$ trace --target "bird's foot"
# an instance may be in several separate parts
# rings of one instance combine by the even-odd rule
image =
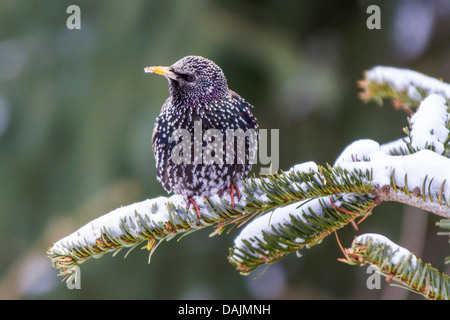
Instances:
[[[234,194],[236,191],[236,195],[239,201],[241,198],[241,194],[239,189],[235,183],[233,182],[231,182],[230,187],[230,193],[231,205],[234,210],[235,206]],[[221,197],[224,192],[227,188],[225,188],[219,192],[219,196]]]
[[[198,219],[201,219],[201,215],[199,211],[199,208],[196,202],[191,196],[187,196],[188,203],[187,204],[186,211],[190,211],[189,210],[191,203],[194,207],[196,211]]]

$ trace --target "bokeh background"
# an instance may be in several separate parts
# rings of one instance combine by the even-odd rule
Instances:
[[[209,239],[210,230],[199,231],[179,241],[163,242],[147,265],[148,251],[135,249],[125,260],[122,253],[115,257],[108,254],[97,260],[91,259],[81,266],[81,290],[69,290],[51,266],[45,252],[53,243],[95,218],[120,206],[167,194],[156,180],[151,138],[154,122],[169,91],[164,78],[144,74],[143,67],[151,65],[169,65],[188,54],[202,55],[215,61],[225,72],[230,87],[252,103],[261,128],[280,129],[280,169],[286,169],[295,164],[311,160],[321,164],[332,163],[347,144],[359,138],[369,138],[383,143],[399,138],[407,122],[406,115],[393,109],[388,101],[382,109],[373,103],[365,104],[358,100],[356,81],[362,78],[363,71],[377,65],[388,65],[412,69],[450,81],[450,1],[314,1],[198,0],[174,1],[129,0],[125,1],[0,0],[0,298],[7,299],[384,299],[422,299],[406,290],[391,287],[383,281],[381,290],[368,290],[366,268],[352,267],[336,261],[342,255],[333,236],[326,238],[321,245],[303,251],[300,259],[294,254],[268,268],[257,280],[262,269],[247,277],[240,275],[227,261],[228,250],[239,230]],[[444,256],[448,254],[448,238],[437,236],[436,217],[398,204],[381,204],[361,226],[358,233],[379,232],[407,248],[445,272]],[[366,7],[375,3],[381,8],[381,30],[368,30]],[[68,30],[66,8],[73,3],[81,8],[81,30]],[[347,247],[357,232],[349,226],[339,231],[340,241]]]

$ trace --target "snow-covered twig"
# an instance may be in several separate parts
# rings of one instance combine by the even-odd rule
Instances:
[[[344,250],[345,259],[338,259],[341,261],[350,264],[356,264],[361,265],[370,264],[376,268],[381,274],[385,275],[388,282],[394,280],[412,291],[420,294],[429,299],[440,300],[446,300],[450,299],[450,279],[448,275],[441,273],[429,264],[425,264],[412,253],[408,250],[399,246],[384,236],[378,234],[368,233],[356,237],[350,248]]]
[[[445,183],[450,180],[450,160],[428,150],[423,150],[414,154],[403,156],[393,156],[383,153],[376,141],[360,140],[349,146],[338,159],[339,168],[348,174],[338,176],[336,169],[326,170],[322,168],[316,172],[317,177],[321,176],[331,190],[335,190],[334,194],[342,197],[334,201],[329,197],[315,197],[274,210],[247,224],[235,241],[235,245],[231,252],[229,259],[242,273],[247,273],[263,263],[271,263],[291,252],[296,251],[306,246],[314,245],[330,233],[340,228],[384,201],[395,201],[418,207],[444,217],[450,218],[450,186]],[[365,194],[351,192],[343,193],[338,187],[352,183],[344,177],[353,177],[368,190]],[[317,221],[325,221],[329,223],[317,225]],[[337,216],[333,218],[333,212],[339,212]],[[356,159],[365,159],[365,161],[356,161]],[[277,242],[286,245],[275,245]],[[429,166],[430,162],[436,166]]]
[[[386,201],[393,201],[405,203],[409,205],[415,206],[443,217],[450,218],[450,185],[446,183],[450,180],[450,159],[441,156],[429,150],[423,150],[413,154],[404,156],[394,156],[388,155],[377,149],[367,155],[368,161],[354,162],[340,162],[339,166],[344,169],[364,172],[370,170],[372,173],[370,184],[374,187],[373,195],[377,197],[377,202]],[[366,140],[354,142],[353,146],[361,144],[367,144]]]
[[[330,188],[336,191],[332,194],[347,196],[356,190],[341,191],[336,186],[356,184],[365,185],[366,194],[361,189],[357,192],[368,196],[375,201],[363,210],[340,211],[343,217],[348,212],[354,214],[354,218],[369,210],[371,205],[377,205],[385,201],[401,202],[428,211],[446,218],[450,218],[450,178],[450,160],[447,156],[449,147],[449,118],[445,99],[433,93],[425,99],[412,119],[408,137],[392,144],[380,146],[378,142],[366,139],[356,141],[345,148],[331,169],[318,168],[314,175],[316,180],[325,180]],[[296,251],[306,245],[310,246],[341,226],[335,219],[334,224],[306,234],[295,228],[290,227],[306,221],[313,230],[316,226],[309,217],[313,215],[328,219],[327,212],[329,205],[320,202],[319,195],[308,198],[312,201],[300,202],[268,213],[247,225],[236,239],[229,258],[243,274],[253,270],[258,264],[274,262],[289,252]],[[405,155],[393,155],[392,146],[408,149]],[[274,237],[278,237],[279,242],[293,244],[281,248],[274,245]],[[339,175],[338,168],[343,170],[353,179],[346,179],[346,175]],[[351,202],[353,206],[364,201]],[[284,232],[289,229],[289,233]]]
[[[170,197],[160,197],[121,207],[90,222],[73,233],[57,242],[47,251],[54,267],[60,270],[61,275],[66,276],[72,273],[76,266],[93,257],[97,258],[108,252],[116,254],[124,248],[128,248],[129,252],[144,241],[148,241],[146,247],[152,254],[161,240],[169,240],[178,235],[190,232],[218,223],[215,233],[221,233],[225,221],[232,222],[242,216],[238,210],[211,210],[211,206],[214,200],[219,203],[224,200],[218,198],[210,199],[198,199],[197,203],[202,213],[202,218],[198,219],[195,209],[186,212],[186,199],[178,194]],[[236,205],[236,209],[240,208],[245,202],[245,195]]]
[[[365,79],[358,82],[359,86],[365,90],[360,94],[360,98],[364,100],[375,100],[381,104],[381,98],[392,98],[399,103],[414,107],[418,105],[423,99],[432,94],[437,94],[449,101],[450,97],[450,85],[437,79],[425,75],[415,71],[383,66],[377,66],[365,72]]]
[[[235,240],[234,246],[230,251],[229,261],[243,274],[247,274],[260,265],[276,262],[288,254],[299,250],[305,247],[311,247],[319,243],[332,232],[343,227],[363,214],[369,212],[374,206],[374,201],[372,197],[355,194],[328,196],[301,201],[284,207],[278,208],[254,220],[246,226]]]

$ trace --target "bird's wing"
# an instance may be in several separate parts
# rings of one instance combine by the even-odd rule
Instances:
[[[166,160],[165,153],[164,151],[161,155],[162,150],[158,150],[161,152],[157,152],[157,143],[161,144],[161,139],[166,139],[161,136],[163,130],[161,122],[164,123],[164,121],[161,121],[161,117],[165,117],[167,110],[170,106],[171,102],[170,96],[164,103],[161,109],[160,115],[158,117],[153,131],[152,138],[152,148],[157,164],[157,178],[162,184],[166,191],[171,192],[171,187],[169,183],[169,179]]]
[[[245,105],[246,106],[251,109],[252,107],[253,109],[253,105],[252,105],[244,100],[241,96],[234,91],[230,89],[229,90],[229,94],[231,98],[232,99],[236,99],[243,102]]]
[[[240,95],[233,91],[234,90],[229,89],[229,93],[231,97],[231,99],[237,101],[237,105],[239,105],[239,109],[240,109],[239,113],[240,117],[245,123],[242,123],[242,127],[246,129],[253,129],[257,130],[258,129],[258,125],[257,124],[256,119],[253,115],[250,110],[254,107],[244,99],[240,96]]]
[[[152,135],[152,148],[155,153],[155,145],[158,134],[160,129],[159,126],[158,121],[157,121],[154,128]],[[167,110],[170,104],[171,98],[167,98],[163,105],[161,109],[160,116]]]

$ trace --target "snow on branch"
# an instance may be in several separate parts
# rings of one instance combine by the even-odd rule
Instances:
[[[76,266],[93,257],[100,257],[107,252],[116,253],[124,248],[133,249],[144,241],[149,241],[146,247],[152,254],[160,242],[164,240],[170,240],[179,235],[195,231],[205,227],[216,225],[216,229],[211,235],[219,234],[229,225],[242,225],[252,218],[265,212],[284,206],[311,198],[330,195],[342,192],[368,194],[372,189],[360,181],[357,175],[352,175],[339,169],[333,170],[322,168],[311,162],[293,167],[289,172],[264,178],[250,178],[241,185],[242,197],[236,204],[235,209],[231,207],[228,194],[222,198],[198,199],[198,203],[202,218],[198,219],[193,208],[189,211],[185,210],[186,202],[184,197],[177,195],[146,200],[135,204],[119,208],[94,220],[70,235],[58,241],[47,251],[54,267],[60,270],[61,275],[66,276],[72,273]],[[337,217],[338,221],[342,221],[342,217]],[[337,181],[332,185],[331,180]],[[356,216],[350,216],[353,220]]]
[[[379,149],[374,149],[371,153],[366,156],[367,161],[353,162],[347,162],[341,161],[337,163],[342,168],[348,170],[354,170],[364,172],[368,170],[372,172],[372,179],[370,183],[374,188],[373,194],[377,196],[378,201],[395,201],[409,204],[434,213],[443,217],[450,218],[450,185],[446,182],[450,180],[450,159],[441,156],[429,150],[423,150],[410,155],[402,156],[392,156],[386,154]],[[367,143],[365,140],[354,142],[349,148],[354,150],[356,146]]]
[[[229,261],[243,274],[247,274],[260,265],[276,262],[290,253],[306,247],[311,247],[319,243],[332,232],[343,227],[363,214],[369,212],[374,206],[374,199],[368,195],[348,194],[350,195],[320,197],[310,200],[306,200],[276,209],[254,220],[246,226],[235,240],[235,245],[230,251]]]
[[[97,258],[108,252],[114,252],[114,255],[126,247],[130,251],[143,242],[148,241],[145,247],[153,254],[160,241],[169,240],[178,235],[203,228],[221,222],[215,232],[221,233],[224,221],[238,221],[242,214],[238,211],[224,209],[212,211],[211,206],[213,199],[198,199],[197,203],[202,213],[202,219],[198,219],[195,209],[186,212],[186,201],[184,197],[179,195],[174,195],[170,197],[158,197],[116,209],[90,222],[73,233],[57,242],[48,250],[48,254],[55,268],[60,270],[60,275],[67,276],[73,272],[76,266],[84,262],[92,257]],[[236,203],[236,208],[240,208],[241,204],[245,203],[244,196],[240,201]],[[224,200],[214,199],[220,202]]]
[[[450,97],[450,84],[445,83],[437,79],[427,76],[415,71],[382,66],[377,66],[365,72],[365,79],[358,82],[359,86],[365,90],[360,95],[361,100],[374,100],[381,104],[383,98],[392,98],[397,103],[393,104],[400,108],[404,105],[409,106],[416,107],[423,99],[432,94],[437,94],[449,101]]]
[[[450,126],[448,108],[446,100],[440,96],[435,94],[432,94],[423,100],[415,114],[410,118],[410,130],[405,130],[409,135],[409,147],[415,151],[426,149],[429,149],[445,156],[449,155]]]
[[[336,161],[333,168],[317,168],[314,179],[327,181],[326,185],[335,187],[335,195],[349,196],[356,192],[360,195],[369,196],[374,202],[367,202],[367,206],[353,211],[338,209],[320,198],[323,194],[309,195],[309,200],[293,204],[268,213],[248,224],[236,239],[234,248],[230,252],[229,260],[243,273],[247,273],[263,263],[272,263],[289,253],[315,244],[332,231],[336,230],[342,226],[341,221],[333,220],[336,224],[317,229],[310,216],[313,215],[328,219],[328,215],[333,213],[333,209],[339,211],[342,217],[351,212],[345,224],[369,210],[374,206],[384,201],[393,201],[408,204],[450,219],[450,159],[440,154],[448,155],[449,143],[449,118],[445,99],[433,93],[423,101],[412,118],[409,133],[409,137],[394,143],[395,147],[408,148],[408,155],[393,155],[392,149],[368,139],[356,141],[345,148]],[[365,190],[338,190],[337,185],[363,185]],[[310,231],[306,234],[297,228],[298,224],[306,222]],[[361,199],[351,202],[352,208],[365,201]],[[284,246],[274,245],[276,237]],[[353,177],[345,180],[344,175]],[[343,176],[338,169],[344,170]]]
[[[385,144],[381,146],[382,151],[388,154],[395,155],[404,155],[411,154],[418,151],[426,149],[434,151],[446,157],[450,156],[450,126],[449,105],[447,100],[436,94],[431,94],[421,102],[416,112],[409,118],[409,126],[403,129],[407,136]]]
[[[397,245],[383,235],[368,233],[356,237],[350,248],[344,250],[345,259],[338,259],[341,261],[353,265],[361,265],[370,264],[376,268],[378,272],[386,276],[386,281],[394,280],[410,290],[420,294],[429,299],[438,300],[450,300],[450,277],[444,273],[441,273],[429,264],[425,264],[412,253],[408,250]]]
[[[360,140],[349,146],[339,158],[334,168],[321,168],[315,173],[318,180],[322,179],[330,190],[334,190],[334,197],[312,196],[309,200],[296,203],[271,211],[247,224],[235,240],[235,244],[230,253],[229,260],[245,275],[261,264],[275,262],[289,253],[317,243],[332,232],[342,227],[365,213],[371,212],[372,208],[384,201],[395,201],[418,207],[444,217],[450,218],[450,185],[445,183],[450,180],[450,160],[428,150],[423,150],[414,154],[405,156],[393,156],[383,153],[376,142],[368,140]],[[353,181],[363,186],[366,192],[351,190],[344,192],[342,186],[349,188]]]

